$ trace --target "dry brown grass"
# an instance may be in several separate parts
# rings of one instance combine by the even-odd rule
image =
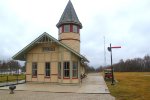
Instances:
[[[112,95],[116,97],[116,100],[150,100],[150,72],[115,72],[114,74],[115,78],[118,82],[117,81],[116,85],[112,86],[110,80],[108,83],[108,81],[106,82],[111,93],[111,95]]]

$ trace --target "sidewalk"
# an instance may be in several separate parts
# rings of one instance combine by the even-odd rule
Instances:
[[[101,93],[105,94],[110,93],[106,84],[103,78],[103,77],[98,74],[89,74],[88,77],[83,80],[82,84],[78,86],[79,85],[72,86],[68,85],[70,86],[65,85],[65,86],[53,84],[47,83],[28,83],[16,85],[16,90],[21,90],[36,91],[41,91],[46,92],[44,91],[52,92],[56,92],[61,93],[59,92],[75,93],[96,93],[100,94]],[[8,86],[4,87],[1,87],[0,89],[8,89]]]
[[[92,96],[96,98],[99,98],[98,95],[102,95],[101,96],[105,98],[103,99],[100,100],[104,100],[115,100],[115,98],[111,96],[107,86],[103,78],[103,77],[98,74],[89,74],[87,78],[83,80],[83,83],[82,84],[78,86],[76,85],[73,86],[59,85],[47,83],[29,83],[16,85],[16,90],[19,90],[17,91],[16,92],[20,91],[18,92],[26,92],[33,93],[33,94],[38,92],[42,93],[40,92],[48,93],[46,92],[54,94],[55,92],[55,94],[62,93],[65,95],[71,94],[74,98],[77,98],[79,99],[76,100],[82,100],[74,96],[72,95],[77,95],[77,94],[82,97],[83,96],[85,96],[85,98],[90,98],[88,97]],[[0,87],[0,91],[4,90],[8,91],[8,86],[4,87]],[[73,99],[66,99],[69,100],[75,100]],[[98,100],[100,99],[93,99],[94,100]],[[87,97],[85,95],[86,93]],[[104,99],[106,98],[107,96],[107,99]],[[91,99],[89,99],[89,100],[93,100]],[[57,100],[56,98],[55,100]],[[85,99],[81,99],[83,100]]]
[[[103,94],[109,94],[110,93],[106,84],[103,78],[104,77],[99,75],[101,74],[95,73],[91,73],[93,74],[89,74],[87,78],[83,81],[81,88],[76,92],[79,93],[91,93],[96,94],[94,93]]]

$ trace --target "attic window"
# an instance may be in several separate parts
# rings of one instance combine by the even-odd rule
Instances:
[[[43,52],[54,51],[55,51],[55,47],[44,47],[42,48]]]

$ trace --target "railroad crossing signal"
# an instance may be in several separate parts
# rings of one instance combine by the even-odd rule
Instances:
[[[111,59],[111,67],[112,77],[112,81],[111,85],[114,85],[114,77],[113,72],[112,59],[112,49],[115,48],[121,48],[121,46],[111,46],[111,44],[110,42],[110,47],[107,48],[110,53]]]
[[[111,49],[114,48],[121,48],[121,46],[112,46],[114,47],[111,46],[107,48],[110,53],[111,51]]]
[[[111,47],[109,47],[107,48],[110,53],[111,51]]]

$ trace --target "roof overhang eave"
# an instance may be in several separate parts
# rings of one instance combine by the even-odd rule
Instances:
[[[58,29],[61,25],[66,24],[74,24],[79,26],[81,30],[82,28],[83,27],[81,23],[77,22],[70,21],[66,22],[60,22],[56,25]]]

